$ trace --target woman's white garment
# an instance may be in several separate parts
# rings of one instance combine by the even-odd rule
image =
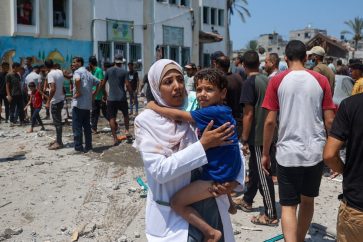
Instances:
[[[194,131],[187,122],[176,122],[161,116],[151,110],[144,110],[135,120],[135,140],[134,147],[138,149],[141,153],[143,160],[149,188],[147,199],[145,219],[146,219],[146,233],[148,241],[154,242],[187,241],[189,224],[182,217],[178,215],[168,206],[162,205],[155,201],[169,202],[171,197],[182,188],[190,183],[191,177],[191,171],[206,164],[207,160],[205,152],[200,142],[197,142],[197,137]],[[161,97],[160,88],[161,76],[165,66],[169,64],[173,63],[181,74],[182,72],[181,67],[173,60],[162,59],[155,62],[151,67],[148,74],[148,79],[153,96],[158,104],[164,106],[168,106]],[[217,198],[216,201],[223,225],[225,241],[229,242],[234,240],[230,218],[228,213],[229,203],[227,196],[224,195]],[[238,181],[243,184],[243,173]]]
[[[135,134],[136,140],[134,147],[140,150],[144,163],[149,189],[148,193],[145,217],[146,223],[146,234],[148,241],[152,242],[187,241],[189,224],[168,206],[160,205],[156,201],[168,202],[173,195],[182,188],[190,183],[191,175],[191,171],[206,164],[207,160],[205,152],[201,144],[197,139],[193,129],[186,123],[177,123],[171,120],[165,118],[150,110],[144,110],[135,120]],[[216,201],[223,225],[223,233],[226,242],[234,241],[233,231],[228,211],[229,203],[227,196],[225,195],[216,198]],[[242,169],[237,180],[240,184],[244,184],[244,169]],[[175,143],[179,140],[179,144]]]

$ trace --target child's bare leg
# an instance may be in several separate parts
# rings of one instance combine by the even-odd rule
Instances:
[[[231,214],[236,214],[237,212],[237,210],[230,194],[228,194],[228,197],[230,205],[228,212]]]
[[[212,194],[207,190],[211,185],[211,181],[205,181],[199,180],[194,182],[193,182],[180,190],[172,197],[170,202],[172,209],[186,220],[191,224],[197,228],[203,233],[204,237],[204,241],[211,242],[218,242],[222,235],[220,231],[215,229],[205,222],[198,212],[192,207],[190,205],[196,202],[212,197]]]

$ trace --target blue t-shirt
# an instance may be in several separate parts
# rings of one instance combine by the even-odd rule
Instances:
[[[226,182],[235,180],[239,173],[242,161],[238,141],[237,130],[235,127],[235,132],[229,140],[234,140],[232,144],[217,147],[206,150],[206,155],[208,160],[208,164],[204,165],[203,168],[202,180],[212,180],[218,182]],[[236,127],[236,122],[232,115],[232,110],[228,106],[222,105],[217,105],[215,106],[211,106],[190,112],[192,117],[201,133],[202,133],[210,121],[214,119],[213,129],[217,128],[226,123],[229,122]]]

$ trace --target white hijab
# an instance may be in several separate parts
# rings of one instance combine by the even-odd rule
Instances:
[[[133,146],[141,152],[162,154],[167,157],[171,156],[173,153],[183,149],[196,141],[196,136],[189,123],[183,122],[176,122],[173,120],[168,119],[151,110],[145,109],[135,120],[135,141]],[[160,88],[161,76],[165,66],[172,63],[177,66],[178,70],[182,73],[181,67],[174,61],[166,59],[160,59],[153,64],[150,69],[148,75],[148,79],[152,93],[157,103],[166,107],[170,107],[161,97]]]

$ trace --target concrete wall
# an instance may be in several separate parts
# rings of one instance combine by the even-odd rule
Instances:
[[[11,0],[1,0],[0,15],[0,36],[8,36],[11,34],[10,23],[11,16],[10,7],[10,1],[13,1]],[[1,49],[1,45],[0,47]]]
[[[69,67],[72,56],[81,56],[87,60],[92,53],[91,34],[92,0],[71,0],[72,6],[72,24],[70,28],[61,28],[60,32],[55,31],[51,33],[50,25],[54,23],[48,11],[51,9],[50,0],[38,0],[38,4],[34,4],[34,8],[39,5],[37,12],[38,23],[37,27],[30,26],[27,32],[23,32],[23,28],[16,24],[16,15],[14,13],[16,9],[16,0],[1,0],[0,17],[0,58],[5,61],[10,62],[23,62],[25,57],[32,56],[34,63],[42,63],[45,59],[49,58],[60,64],[64,67]]]
[[[210,54],[216,51],[221,51],[226,54],[227,52],[227,45],[226,41],[227,35],[226,37],[227,32],[228,22],[227,16],[226,1],[216,0],[203,0],[201,4],[201,30],[205,32],[212,32],[212,26],[214,30],[218,31],[218,33],[224,37],[223,41],[214,43],[204,44],[203,45],[203,53],[206,53]],[[212,8],[223,9],[224,11],[224,26],[218,26],[218,24],[214,25],[208,24],[204,24],[203,21],[203,6],[206,6]]]
[[[2,60],[12,63],[13,62],[17,62],[24,63],[24,59],[29,56],[33,57],[34,64],[41,64],[46,59],[52,59],[63,67],[69,68],[73,56],[81,56],[87,61],[92,52],[92,45],[90,41],[86,41],[62,39],[36,38],[28,36],[4,37],[3,35],[0,39],[0,56]]]

